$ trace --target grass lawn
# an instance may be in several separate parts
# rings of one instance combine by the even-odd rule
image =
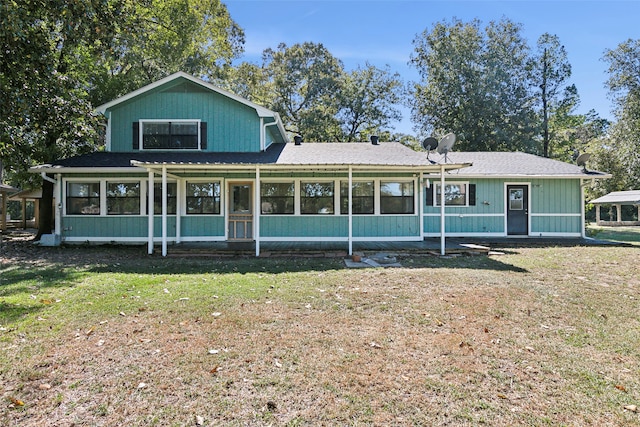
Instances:
[[[636,245],[640,245],[640,226],[628,226],[624,227],[620,226],[613,227],[609,226],[599,226],[595,224],[589,224],[587,228],[587,232],[589,236],[597,239],[608,240],[618,242],[622,242]]]
[[[39,251],[37,263],[23,257],[0,257],[0,424],[4,426],[142,426],[228,425],[234,426],[365,425],[618,426],[640,424],[640,334],[640,279],[638,275],[639,247],[579,246],[567,247],[504,248],[502,255],[453,257],[409,256],[401,258],[402,269],[346,269],[340,259],[186,259],[146,256],[141,248],[51,248]]]

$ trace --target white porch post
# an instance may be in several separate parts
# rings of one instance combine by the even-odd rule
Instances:
[[[419,204],[418,208],[419,224],[419,231],[421,239],[424,240],[424,193],[423,189],[424,173],[420,172],[418,184],[417,188],[419,192],[418,202]]]
[[[55,214],[54,223],[54,234],[60,236],[62,235],[62,185],[61,174],[56,174],[56,182],[54,185],[54,197],[55,201],[54,210]],[[7,212],[3,209],[3,213]]]
[[[166,165],[163,165],[162,172],[162,256],[167,256],[167,172]]]
[[[181,243],[181,216],[182,206],[181,202],[182,198],[182,181],[177,178],[176,185],[176,222],[175,226],[176,228],[175,243]]]
[[[255,255],[257,258],[260,254],[260,215],[261,211],[260,194],[260,170],[259,166],[256,166],[255,178],[254,201],[254,228],[255,250]]]
[[[150,168],[148,171],[148,254],[153,254],[154,246],[154,173]]]
[[[616,206],[616,218],[617,222],[622,222],[622,215],[621,206],[622,205],[618,204]]]
[[[596,224],[599,225],[600,225],[601,221],[601,215],[600,208],[600,204],[596,204]],[[640,210],[640,207],[639,208]]]
[[[441,192],[440,197],[440,203],[441,207],[440,212],[440,216],[441,248],[440,255],[445,255],[446,251],[445,224],[446,226],[445,215],[445,170],[444,165],[441,165],[440,170],[441,177],[440,184],[440,188]]]
[[[353,181],[352,172],[352,167],[353,166],[349,165],[348,174],[348,255],[353,255],[353,226],[352,221],[353,217],[352,206],[352,179]],[[338,187],[338,193],[340,190]]]
[[[586,238],[586,230],[585,209],[585,197],[584,186],[580,184],[580,188],[581,212],[581,236],[583,239]]]

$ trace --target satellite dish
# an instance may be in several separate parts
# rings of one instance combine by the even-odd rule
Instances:
[[[576,160],[577,165],[583,167],[583,172],[588,174],[588,170],[586,168],[586,163],[590,158],[591,154],[589,153],[583,153],[578,156]]]
[[[430,163],[435,164],[436,162],[430,159],[429,158],[429,153],[437,148],[438,144],[438,142],[435,138],[431,137],[428,137],[422,141],[422,146],[426,151],[427,149],[427,159]]]
[[[428,137],[422,141],[422,146],[425,150],[430,151],[434,150],[438,147],[438,143],[437,139],[432,137]]]
[[[445,163],[447,160],[447,155],[453,146],[456,140],[455,134],[449,133],[442,138],[439,142],[437,148],[437,152],[445,157]]]

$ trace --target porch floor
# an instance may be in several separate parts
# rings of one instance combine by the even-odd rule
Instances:
[[[593,239],[571,238],[554,239],[536,238],[499,238],[489,239],[467,238],[446,238],[445,254],[480,253],[489,253],[494,248],[511,248],[521,246],[557,246],[567,245],[571,246],[597,244]],[[339,257],[348,256],[348,242],[340,242],[324,241],[322,242],[260,242],[260,257],[280,256]],[[199,242],[174,244],[168,247],[168,256],[255,256],[255,242]],[[353,242],[353,252],[366,255],[376,253],[423,253],[433,255],[440,255],[440,238],[427,238],[422,241],[397,242],[383,241]]]

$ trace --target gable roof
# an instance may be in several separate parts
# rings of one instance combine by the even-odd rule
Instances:
[[[448,161],[458,163],[472,163],[472,166],[458,171],[455,173],[468,177],[545,177],[568,178],[608,178],[612,175],[597,171],[591,171],[585,172],[582,167],[572,164],[531,154],[519,152],[454,152],[448,152]],[[444,156],[436,154],[430,154],[430,158],[438,162],[444,162]]]
[[[272,118],[276,124],[285,141],[287,140],[285,129],[278,113],[252,102],[233,93],[220,88],[203,80],[183,72],[177,72],[143,87],[97,107],[96,111],[105,114],[111,108],[145,94],[156,89],[181,79],[188,81],[208,90],[234,100],[255,110],[259,118]]]
[[[640,190],[630,190],[628,191],[618,191],[612,192],[606,195],[591,201],[588,203],[597,204],[612,204],[635,205],[640,205]]]

